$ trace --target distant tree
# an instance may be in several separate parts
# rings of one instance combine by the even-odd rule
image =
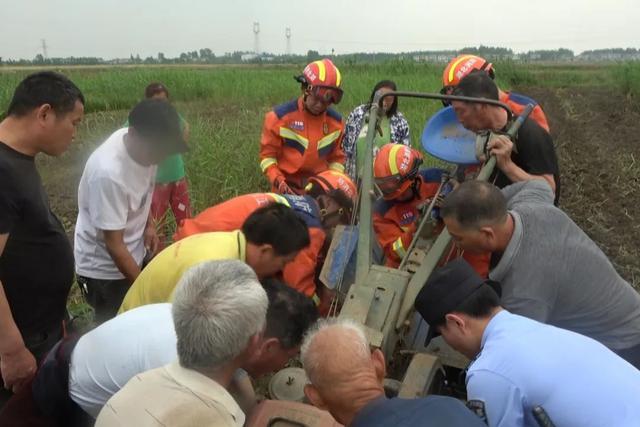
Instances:
[[[314,50],[308,50],[307,55],[307,62],[312,62],[322,58],[321,57],[318,51]]]
[[[166,60],[165,55],[164,53],[160,52],[159,52],[157,56],[157,59],[159,63],[165,63]]]

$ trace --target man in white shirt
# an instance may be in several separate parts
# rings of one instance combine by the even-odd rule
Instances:
[[[141,306],[117,316],[84,335],[78,342],[71,354],[69,366],[69,394],[72,400],[94,418],[111,396],[117,392],[135,375],[167,364],[177,359],[176,336],[171,315],[171,303],[162,303]],[[269,300],[265,333],[260,343],[262,356],[241,367],[254,379],[284,367],[287,361],[297,354],[305,332],[318,318],[317,312],[312,301],[299,292],[277,281],[267,281],[263,284]]]
[[[156,171],[156,165],[169,155],[187,150],[181,133],[178,113],[169,103],[150,99],[142,101],[133,108],[129,115],[129,127],[116,131],[92,153],[85,167],[78,189],[79,212],[76,225],[74,251],[78,281],[89,304],[94,308],[96,323],[100,323],[114,316],[129,287],[138,276],[145,256],[153,256],[159,245],[154,223],[148,219]]]
[[[178,361],[137,375],[107,402],[97,418],[96,427],[104,427],[128,425],[140,427],[151,426],[218,426],[241,427],[246,419],[243,412],[226,389],[229,385],[234,374],[238,369],[260,353],[259,345],[265,327],[268,299],[254,272],[243,262],[235,260],[207,261],[199,264],[187,271],[176,289],[172,312],[177,340]]]

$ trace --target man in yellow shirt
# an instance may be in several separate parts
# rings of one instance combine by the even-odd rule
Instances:
[[[260,279],[272,276],[282,270],[285,264],[291,261],[299,251],[309,245],[310,241],[308,227],[294,212],[291,208],[281,204],[273,203],[256,210],[244,222],[241,230],[197,234],[181,240],[171,245],[158,254],[143,270],[131,287],[125,297],[119,311],[121,313],[142,305],[170,301],[175,287],[185,271],[196,264],[211,260],[236,259],[246,262],[255,272]]]

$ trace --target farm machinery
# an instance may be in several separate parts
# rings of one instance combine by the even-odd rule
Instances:
[[[469,166],[481,167],[475,179],[488,180],[496,166],[496,159],[487,152],[487,145],[495,135],[491,132],[474,133],[465,129],[457,120],[452,107],[443,108],[428,121],[420,140],[426,152],[451,166],[451,173],[444,174],[437,193],[423,211],[413,240],[398,268],[389,268],[376,263],[376,243],[372,221],[373,204],[377,193],[373,177],[374,139],[382,112],[382,99],[388,96],[434,100],[459,101],[494,105],[507,110],[511,124],[507,133],[512,139],[533,108],[531,104],[515,121],[508,106],[495,100],[428,93],[399,92],[377,94],[370,108],[364,165],[358,203],[351,226],[339,226],[336,230],[319,279],[328,287],[336,291],[337,297],[332,305],[330,315],[354,320],[363,326],[371,347],[381,349],[388,363],[388,378],[385,382],[385,391],[389,397],[415,398],[433,394],[442,394],[465,398],[464,371],[470,361],[452,349],[439,337],[425,345],[428,326],[413,310],[415,298],[435,268],[442,263],[451,248],[451,236],[433,213],[438,199]],[[303,387],[307,380],[300,368],[286,368],[273,376],[269,389],[272,400],[262,402],[248,422],[248,426],[299,426],[316,427],[337,425],[328,414],[304,403]],[[435,226],[443,229],[435,238],[431,232]]]

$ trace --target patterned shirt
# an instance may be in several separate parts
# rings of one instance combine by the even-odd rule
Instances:
[[[346,156],[346,171],[351,178],[355,180],[357,172],[356,161],[356,147],[365,119],[368,114],[367,104],[363,104],[354,109],[348,117],[345,127],[345,133],[343,141],[343,150]],[[389,118],[390,128],[390,143],[400,143],[408,146],[411,144],[409,130],[409,125],[406,119],[402,113],[397,112]]]

